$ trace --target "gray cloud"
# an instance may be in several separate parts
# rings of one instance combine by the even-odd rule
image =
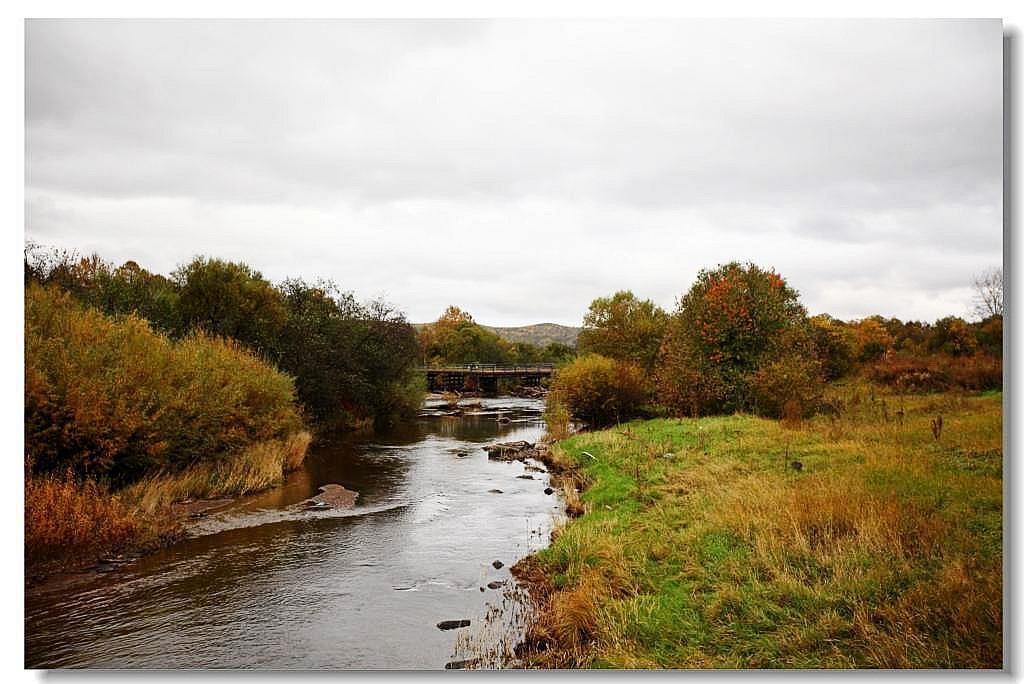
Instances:
[[[702,267],[739,257],[776,267],[802,291],[808,308],[851,318],[876,312],[922,319],[966,311],[971,273],[1001,262],[1001,25],[989,20],[655,21],[31,21],[26,26],[27,233],[41,241],[84,248],[168,270],[197,252],[246,259],[272,277],[325,275],[365,296],[387,294],[417,320],[432,318],[449,302],[459,302],[487,323],[578,322],[591,298],[626,286],[669,307]]]

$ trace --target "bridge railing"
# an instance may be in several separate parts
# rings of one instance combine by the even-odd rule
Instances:
[[[518,364],[489,364],[475,363],[473,364],[458,364],[435,367],[423,367],[419,370],[424,373],[429,372],[469,373],[474,372],[498,372],[521,373],[552,372],[556,365],[552,363]]]

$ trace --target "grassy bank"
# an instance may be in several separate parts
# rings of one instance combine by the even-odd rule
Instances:
[[[529,582],[540,606],[540,616],[530,633],[528,661],[535,666],[728,668],[733,667],[1002,667],[1002,394],[898,396],[867,385],[830,388],[832,413],[794,426],[748,416],[643,421],[565,439],[555,445],[552,455],[583,488],[578,516],[559,531],[550,547],[520,563],[514,571]]]

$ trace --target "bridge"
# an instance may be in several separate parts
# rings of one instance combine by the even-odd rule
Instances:
[[[497,393],[499,380],[504,379],[515,380],[519,386],[539,386],[542,380],[553,375],[555,369],[554,364],[547,363],[515,365],[481,364],[469,364],[422,368],[422,372],[426,374],[428,390],[432,392],[451,391],[479,391],[489,394]]]

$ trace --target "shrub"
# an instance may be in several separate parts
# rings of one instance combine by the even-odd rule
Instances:
[[[956,357],[944,354],[921,356],[898,354],[866,366],[863,373],[872,381],[908,392],[936,392],[958,389],[970,391],[982,391],[1002,388],[1002,358],[982,354]]]
[[[549,392],[545,407],[544,418],[547,429],[547,434],[551,439],[558,440],[568,437],[570,433],[571,423],[571,416],[569,410],[562,402],[558,396]]]
[[[594,354],[590,354],[579,357],[560,369],[554,379],[549,402],[561,402],[573,416],[595,427],[613,424],[636,416],[648,395],[644,378],[640,369],[631,364]]]
[[[729,412],[753,408],[749,381],[762,365],[774,361],[784,353],[801,353],[812,357],[814,352],[804,308],[799,304],[797,293],[777,274],[750,264],[731,263],[711,271],[702,271],[694,285],[682,299],[669,324],[660,353],[657,371],[657,385],[661,402],[672,410],[693,414]]]
[[[32,563],[60,558],[81,557],[120,550],[135,541],[142,530],[142,525],[132,511],[118,497],[110,495],[103,487],[90,479],[80,483],[72,473],[33,476],[26,474],[25,487],[25,559]]]
[[[794,419],[808,417],[814,413],[819,406],[824,389],[824,381],[818,360],[788,355],[763,365],[751,376],[750,385],[755,412],[766,417]]]
[[[146,322],[133,316],[115,321],[72,300],[68,294],[32,284],[25,291],[25,450],[39,472],[73,469],[79,475],[111,478],[115,484],[124,484],[155,470],[176,471],[199,461],[221,461],[259,442],[283,439],[301,429],[302,421],[295,405],[293,381],[248,352],[235,342],[194,334],[177,343],[153,331]]]

